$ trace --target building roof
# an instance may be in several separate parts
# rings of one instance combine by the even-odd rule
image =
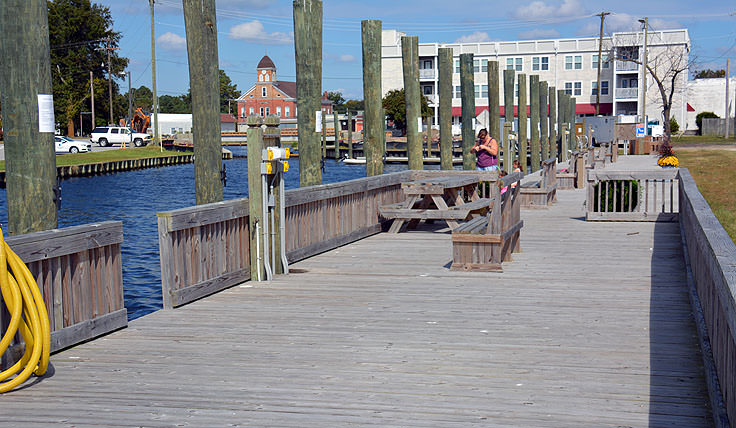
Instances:
[[[277,88],[287,95],[292,98],[296,98],[297,96],[296,86],[296,82],[278,81],[273,83]]]
[[[260,61],[257,66],[257,69],[270,68],[276,69],[275,65],[271,59],[266,55],[264,55],[264,56]]]
[[[220,119],[221,123],[232,123],[236,122],[235,118],[233,115],[225,113],[221,113],[220,116],[221,117]]]

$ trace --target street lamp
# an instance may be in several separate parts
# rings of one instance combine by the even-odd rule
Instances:
[[[131,74],[129,70],[127,73],[124,71],[122,71],[118,74],[124,77],[127,75],[129,88],[128,93],[128,121],[127,125],[129,129],[130,135],[131,148],[132,146],[132,97],[131,78]],[[125,146],[122,147],[125,148]]]

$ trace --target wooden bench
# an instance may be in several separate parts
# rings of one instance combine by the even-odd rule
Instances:
[[[493,198],[490,212],[485,216],[475,218],[459,226],[452,232],[453,260],[450,270],[457,271],[473,271],[502,272],[502,261],[512,261],[511,253],[520,251],[519,237],[523,222],[520,218],[520,182],[523,173],[515,173],[499,180],[499,189],[497,195]],[[501,194],[503,188],[508,189]]]
[[[567,170],[557,170],[557,190],[567,190],[577,188],[581,188],[585,186],[585,151],[574,151],[568,163]]]
[[[544,208],[556,201],[557,179],[556,162],[556,158],[551,158],[542,162],[541,177],[539,181],[528,183],[521,185],[520,199],[522,208]]]
[[[420,200],[415,203],[415,207],[405,209],[404,202],[386,205],[379,207],[381,216],[387,219],[408,219],[431,220],[445,220],[449,219],[462,221],[470,218],[474,215],[484,215],[488,212],[492,199],[490,198],[479,198],[481,199],[456,206],[450,206],[445,209],[435,209],[418,207],[424,200]]]

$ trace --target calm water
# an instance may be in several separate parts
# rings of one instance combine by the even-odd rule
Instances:
[[[59,227],[64,227],[111,220],[123,221],[124,241],[122,245],[123,275],[125,303],[130,319],[136,318],[157,310],[162,306],[156,213],[195,205],[193,164],[147,169],[93,177],[71,178],[62,182],[62,206],[59,216]],[[224,189],[224,199],[228,200],[247,196],[247,158],[237,158],[224,162],[227,169],[227,185]],[[323,180],[324,184],[365,177],[365,165],[348,165],[326,159]],[[291,159],[290,170],[286,175],[286,188],[297,188],[299,184],[299,159]],[[0,188],[0,223],[7,231],[6,190]],[[407,169],[405,165],[386,165],[385,172],[394,172]],[[235,147],[231,150],[237,155],[245,155],[245,147]]]

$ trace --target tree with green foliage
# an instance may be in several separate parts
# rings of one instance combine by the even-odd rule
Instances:
[[[241,93],[233,83],[229,77],[224,71],[220,69],[219,71],[220,89],[220,97],[221,113],[231,113],[228,109],[229,105],[230,105],[229,101],[240,97]]]
[[[191,103],[191,98],[189,92],[188,94],[176,96],[166,95],[159,96],[159,112],[163,113],[192,114]]]
[[[700,70],[695,72],[694,77],[695,79],[708,78],[725,78],[725,69],[716,70],[706,69],[704,70]]]
[[[48,23],[55,116],[58,121],[67,127],[67,135],[74,136],[75,122],[81,111],[89,109],[90,80],[89,71],[93,72],[95,94],[105,94],[105,96],[98,96],[97,100],[106,100],[108,91],[107,78],[107,49],[111,49],[111,61],[110,68],[113,76],[127,68],[128,59],[118,56],[116,49],[121,38],[121,34],[112,30],[114,24],[109,8],[93,3],[89,0],[48,0]],[[98,119],[103,123],[108,122],[104,118],[109,117],[109,102],[97,102],[95,106],[95,125]],[[127,115],[127,102],[122,110],[113,106],[113,117],[121,117]],[[118,86],[113,78],[113,93],[118,95]]]
[[[675,117],[671,117],[670,122],[670,128],[672,133],[676,133],[679,132],[679,125]]]
[[[387,118],[394,121],[395,128],[405,130],[406,126],[406,111],[404,90],[403,88],[399,90],[392,90],[387,93],[382,102]],[[431,115],[426,96],[421,95],[421,117],[427,117]]]
[[[347,111],[347,110],[354,111],[360,111],[364,110],[364,100],[354,100],[350,99],[352,100],[347,100],[344,104],[344,110]]]
[[[326,91],[325,97],[329,100],[333,102],[333,110],[338,111],[336,110],[341,110],[345,102],[345,100],[341,92],[337,91]]]
[[[698,128],[698,132],[701,136],[702,134],[702,119],[705,118],[718,118],[720,117],[716,114],[712,112],[701,112],[696,115],[696,124]]]
[[[153,96],[152,92],[147,86],[142,86],[138,88],[133,88],[133,111],[137,108],[141,108],[147,112],[152,112],[152,100]],[[127,99],[127,94],[125,94],[125,95]]]

